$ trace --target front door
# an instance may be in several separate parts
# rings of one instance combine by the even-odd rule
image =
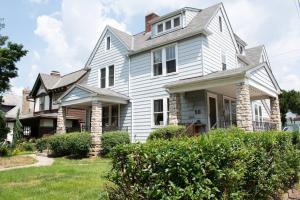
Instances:
[[[218,124],[217,125],[218,120],[218,116],[217,101],[217,96],[213,94],[208,93],[208,121],[209,129],[213,128],[217,128]]]

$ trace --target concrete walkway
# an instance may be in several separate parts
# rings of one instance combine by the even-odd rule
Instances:
[[[20,166],[13,167],[0,169],[0,173],[2,171],[5,171],[15,169],[23,168],[34,167],[49,166],[53,164],[54,160],[53,158],[49,158],[45,156],[38,155],[32,154],[28,154],[30,155],[22,155],[25,156],[29,156],[35,159],[36,161],[37,159],[37,162],[33,164],[28,165]]]

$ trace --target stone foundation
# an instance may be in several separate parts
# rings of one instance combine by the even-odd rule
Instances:
[[[244,129],[246,131],[253,131],[252,114],[251,104],[250,99],[249,85],[245,83],[241,83],[237,85],[236,96],[237,101],[236,104],[236,113],[237,127]]]
[[[181,113],[180,94],[172,93],[170,94],[169,103],[169,124],[174,125],[178,125],[179,121],[180,123]]]
[[[275,129],[277,130],[281,130],[282,126],[281,125],[281,121],[280,108],[279,101],[278,97],[276,98],[270,98],[270,105],[271,115],[270,119],[271,117],[271,122],[275,124]]]
[[[65,107],[60,106],[58,110],[57,119],[57,128],[56,132],[59,134],[67,133],[66,132],[66,116]]]

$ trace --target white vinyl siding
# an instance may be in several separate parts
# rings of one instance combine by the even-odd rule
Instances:
[[[207,37],[203,37],[203,58],[204,74],[207,74],[218,71],[222,71],[222,59],[220,59],[221,55],[220,49],[222,50],[226,50],[226,69],[232,69],[238,67],[237,62],[235,44],[231,34],[230,33],[230,28],[225,19],[223,14],[220,9],[208,26],[208,30],[213,33]],[[223,18],[222,19],[222,32],[220,32],[219,17]]]
[[[260,68],[251,73],[251,74],[250,78],[256,82],[273,91],[276,91],[276,89],[272,81],[265,68],[261,67],[263,68]]]

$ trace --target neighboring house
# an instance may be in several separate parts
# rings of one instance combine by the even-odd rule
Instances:
[[[39,137],[48,134],[52,134],[56,132],[57,120],[57,114],[58,106],[53,103],[58,99],[60,95],[77,82],[87,73],[88,69],[84,69],[77,71],[61,76],[59,72],[53,70],[50,75],[48,74],[39,74],[37,78],[31,91],[23,92],[23,107],[22,114],[20,118],[22,125],[23,125],[24,135],[27,135],[31,137]],[[85,110],[77,108],[68,108],[66,112],[66,127],[67,131],[81,131],[81,129],[85,124]],[[31,101],[33,105],[31,109],[29,109],[29,101]]]
[[[204,9],[198,9],[186,7],[162,16],[152,13],[145,17],[145,31],[134,35],[129,34],[108,26],[104,30],[86,64],[85,69],[90,69],[82,80],[68,89],[57,101],[58,107],[57,132],[62,133],[66,132],[66,110],[73,107],[85,109],[87,114],[86,120],[92,134],[95,147],[98,147],[100,140],[99,136],[106,128],[125,129],[130,132],[132,141],[145,141],[152,130],[170,124],[183,124],[192,128],[193,132],[207,131],[213,128],[235,125],[247,131],[266,129],[281,129],[278,96],[280,89],[272,71],[264,45],[246,49],[247,44],[240,38],[233,31],[222,3]]]
[[[2,102],[0,106],[0,110],[4,112],[5,114],[5,116],[6,126],[10,128],[10,132],[7,135],[7,141],[12,142],[13,134],[13,129],[14,125],[17,115],[19,108],[21,113],[22,105],[22,97],[17,95],[9,94],[5,94],[3,97]]]

